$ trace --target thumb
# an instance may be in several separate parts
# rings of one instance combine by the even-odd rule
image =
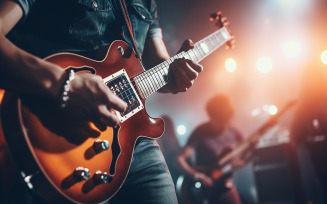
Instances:
[[[194,48],[194,44],[192,40],[188,39],[184,41],[179,51],[177,52],[179,53],[183,51],[187,51]]]

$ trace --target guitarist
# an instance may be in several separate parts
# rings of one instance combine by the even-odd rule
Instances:
[[[237,129],[231,125],[230,121],[234,113],[234,107],[229,95],[218,94],[209,100],[206,106],[206,110],[210,120],[196,128],[191,135],[187,143],[183,148],[178,156],[177,161],[181,168],[187,176],[191,176],[195,180],[200,182],[204,186],[205,196],[202,195],[202,198],[196,202],[193,201],[200,197],[195,195],[195,199],[183,197],[186,195],[181,195],[188,204],[186,200],[191,199],[193,203],[207,203],[214,204],[212,203],[227,204],[239,204],[240,200],[236,189],[233,185],[230,174],[222,179],[224,181],[217,183],[211,175],[206,174],[205,169],[217,168],[217,166],[211,166],[216,163],[220,157],[229,152],[232,148],[234,146],[241,142],[243,137]],[[190,159],[195,157],[194,165],[190,165]],[[199,166],[203,168],[195,168]]]
[[[169,59],[158,22],[157,7],[153,0],[126,0],[126,7],[131,21],[133,35],[130,34],[128,24],[124,21],[123,8],[118,0],[1,0],[0,8],[0,88],[18,94],[29,95],[52,102],[59,111],[64,111],[68,115],[93,122],[101,131],[108,126],[115,127],[119,122],[118,117],[110,110],[114,109],[121,112],[127,108],[126,104],[109,90],[102,81],[101,77],[87,73],[75,75],[75,79],[69,79],[71,85],[68,91],[69,97],[67,101],[63,99],[63,87],[67,82],[69,74],[58,66],[41,59],[51,54],[61,52],[71,52],[98,60],[103,59],[95,57],[98,49],[108,45],[115,40],[124,40],[139,53],[143,63],[147,68]],[[136,145],[130,170],[126,181],[116,196],[111,199],[109,203],[176,203],[177,201],[172,180],[164,160],[156,142],[150,139],[139,139]],[[161,89],[160,92],[171,93],[185,92],[191,87],[203,68],[200,64],[188,59],[177,59],[170,66],[170,76],[171,82]],[[27,203],[28,201],[45,203],[34,196],[26,198],[24,193],[16,182],[7,183],[6,190],[15,185],[15,191],[6,192],[1,194],[11,198],[10,202],[4,199],[0,203]],[[185,51],[194,47],[192,41],[186,40],[179,51]],[[228,24],[225,19],[224,24]]]

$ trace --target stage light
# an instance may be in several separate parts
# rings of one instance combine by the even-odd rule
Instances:
[[[291,42],[286,43],[283,48],[283,52],[285,55],[286,56],[290,58],[294,58],[298,56],[299,56],[301,49],[299,43],[298,43],[294,41],[289,41]]]
[[[262,110],[267,113],[271,115],[275,115],[278,111],[278,109],[275,105],[271,104],[266,104],[262,106]]]
[[[177,128],[177,133],[180,135],[184,135],[186,132],[186,127],[183,125],[179,125]]]
[[[327,64],[327,50],[325,50],[321,55],[321,59],[322,63]]]
[[[260,108],[256,108],[251,111],[251,115],[254,117],[259,115],[261,113],[261,109]]]
[[[257,62],[257,70],[262,73],[268,73],[272,70],[273,64],[271,59],[267,57],[264,57],[260,58]]]
[[[202,184],[200,182],[196,182],[194,186],[196,187],[194,188],[201,188]]]
[[[234,72],[236,70],[237,66],[236,61],[232,58],[228,58],[227,60],[226,58],[225,65],[225,69],[229,72]]]
[[[270,105],[268,111],[269,114],[271,115],[275,115],[278,111],[277,107],[274,105]]]

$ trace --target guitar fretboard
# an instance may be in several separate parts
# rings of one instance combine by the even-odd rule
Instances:
[[[231,39],[231,37],[229,33],[225,27],[223,27],[218,30],[196,43],[195,44],[194,48],[185,52],[182,52],[176,55],[154,67],[138,75],[133,78],[134,83],[137,85],[138,89],[141,94],[141,97],[145,99],[153,93],[157,91],[169,82],[168,75],[169,67],[172,62],[176,59],[183,58],[190,59],[196,62],[200,62],[202,60],[214,51]]]

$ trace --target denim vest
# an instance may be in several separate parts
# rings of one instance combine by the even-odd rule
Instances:
[[[23,18],[8,35],[9,39],[23,49],[42,58],[54,53],[61,52],[72,52],[93,58],[97,50],[103,46],[110,44],[113,41],[118,39],[125,40],[132,48],[132,41],[128,31],[128,28],[124,20],[118,0],[14,0],[22,7],[24,15]],[[161,31],[158,24],[157,8],[153,0],[126,0],[126,3],[131,21],[135,40],[140,53],[142,55],[146,38],[156,36],[161,37]]]

